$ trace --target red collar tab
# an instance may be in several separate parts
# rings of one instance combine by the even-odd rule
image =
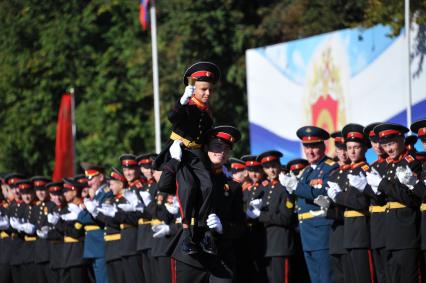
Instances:
[[[206,111],[208,108],[209,107],[194,96],[192,96],[189,102],[189,105],[195,105],[196,107],[202,111]]]

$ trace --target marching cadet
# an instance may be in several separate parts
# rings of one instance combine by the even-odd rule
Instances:
[[[109,186],[114,197],[106,199],[103,203],[102,207],[98,207],[95,211],[96,219],[105,224],[105,256],[108,278],[108,282],[113,283],[120,282],[132,282],[130,281],[126,281],[123,268],[123,261],[121,260],[123,243],[121,243],[122,239],[121,236],[120,221],[115,217],[117,210],[117,205],[122,204],[126,204],[127,200],[123,197],[124,187],[127,181],[123,174],[117,168],[112,168],[109,180]]]
[[[329,241],[329,252],[331,256],[331,265],[333,273],[333,282],[337,283],[346,282],[351,282],[351,278],[348,271],[346,269],[347,255],[348,253],[344,246],[344,213],[345,207],[332,202],[328,199],[323,199],[322,203],[320,199],[324,196],[320,196],[313,201],[325,210],[326,218],[334,220],[331,226]],[[330,174],[328,181],[337,183],[341,187],[345,186],[347,170],[351,169],[350,160],[347,155],[346,146],[341,131],[338,131],[331,134],[331,136],[334,140],[335,150],[335,159],[338,163],[339,169]]]
[[[101,204],[106,199],[111,197],[112,195],[107,185],[104,173],[104,168],[101,166],[89,163],[82,163],[81,165],[85,171],[85,175],[89,179],[88,184],[90,186],[89,193],[89,198],[84,199],[84,203],[86,210],[81,211],[78,217],[78,222],[84,225],[85,234],[84,249],[83,257],[91,261],[92,266],[97,283],[101,283],[108,282],[105,266],[104,251],[105,242],[103,236],[103,229],[91,214],[97,206]]]
[[[244,273],[248,278],[248,282],[267,282],[267,275],[264,257],[266,246],[265,237],[266,239],[266,233],[264,225],[260,222],[258,218],[253,219],[249,217],[246,217],[247,226],[247,231],[245,236],[246,240],[241,240],[246,243],[244,248],[247,249],[248,255],[248,267],[244,267]],[[240,158],[245,162],[245,166],[248,173],[248,178],[250,182],[247,188],[243,192],[243,196],[244,212],[250,207],[250,202],[256,199],[262,199],[265,187],[268,185],[268,181],[264,179],[264,172],[261,163],[257,161],[257,155],[245,155]]]
[[[212,129],[206,136],[206,143],[205,148],[211,169],[211,178],[213,185],[213,200],[212,207],[215,212],[210,214],[207,218],[207,227],[212,230],[218,247],[218,254],[200,253],[196,256],[191,256],[181,251],[181,245],[184,240],[185,236],[179,233],[173,255],[176,261],[176,282],[232,282],[233,274],[235,270],[235,248],[234,241],[240,238],[244,232],[244,220],[241,188],[231,188],[225,175],[222,170],[222,166],[226,163],[231,150],[234,143],[240,139],[240,132],[232,126],[219,126]],[[178,189],[187,190],[193,190],[197,185],[196,179],[192,178],[191,187],[180,187],[179,184],[182,179],[182,174],[186,174],[185,181],[190,181],[191,172],[188,167],[183,167],[182,170],[178,169],[182,155],[181,147],[177,147],[174,151],[170,147],[170,153],[172,158],[168,163],[163,166],[162,176],[159,182],[172,183],[176,177]],[[167,182],[163,179],[172,179]],[[199,219],[194,219],[194,224]]]
[[[418,138],[421,140],[424,150],[426,150],[426,119],[422,119],[415,122],[410,126],[410,128],[412,132],[417,134]]]
[[[34,208],[35,209],[36,221],[35,226],[36,230],[37,238],[35,242],[34,255],[34,260],[37,267],[37,273],[33,275],[36,277],[36,282],[46,282],[53,283],[52,279],[55,278],[54,277],[50,268],[49,257],[49,245],[48,241],[44,238],[40,237],[42,227],[48,226],[47,215],[50,207],[52,209],[54,205],[49,199],[49,195],[46,186],[47,182],[48,183],[52,181],[48,178],[43,176],[35,176],[30,178],[36,193],[37,200],[36,204]]]
[[[374,262],[376,280],[378,283],[387,282],[386,277],[386,260],[385,237],[385,223],[386,201],[384,194],[377,194],[373,191],[371,186],[366,186],[363,193],[370,198],[370,206],[369,210],[370,214],[370,236],[371,250]],[[376,122],[366,126],[364,130],[364,134],[369,137],[372,148],[377,156],[377,160],[372,163],[370,167],[374,171],[378,172],[381,177],[385,176],[387,164],[386,160],[387,156],[383,149],[378,141],[378,137],[374,132],[374,127],[380,124]]]
[[[10,264],[9,265],[12,250],[11,249],[11,235],[9,221],[8,213],[8,209],[10,205],[14,200],[14,194],[10,192],[9,187],[3,178],[1,181],[1,187],[2,199],[0,203],[0,251],[1,249],[0,258],[0,282],[12,282],[12,278]]]
[[[120,230],[121,238],[120,242],[121,246],[121,255],[123,274],[126,282],[139,282],[143,280],[142,263],[142,259],[137,250],[138,229],[138,225],[128,220],[128,215],[134,213],[136,208],[127,202],[118,204],[119,209],[114,217],[120,222]],[[136,157],[132,154],[125,154],[120,157],[120,162],[125,179],[123,192],[121,194],[125,198],[129,198],[130,193],[133,197],[135,202],[138,198],[139,191],[143,186],[144,180],[141,178]],[[118,180],[113,181],[114,184],[120,181]],[[120,172],[116,171],[116,174],[121,174]]]
[[[329,197],[337,204],[345,207],[344,218],[344,235],[343,242],[344,248],[348,251],[345,270],[350,278],[355,282],[374,282],[374,272],[370,258],[369,250],[370,244],[370,237],[368,213],[369,209],[369,199],[363,192],[368,184],[365,175],[370,169],[365,160],[365,154],[370,145],[369,141],[364,134],[364,127],[357,124],[348,124],[342,129],[342,133],[348,156],[351,161],[351,167],[343,177],[345,179],[342,187],[336,182],[328,181],[329,187],[327,191]]]
[[[88,266],[86,266],[86,262],[83,258],[84,246],[83,242],[84,238],[84,232],[82,223],[77,222],[78,216],[82,210],[82,201],[80,197],[80,193],[83,185],[71,178],[63,178],[63,194],[66,205],[59,213],[61,219],[55,224],[55,229],[63,235],[63,241],[64,241],[62,254],[63,258],[63,266],[61,276],[62,282],[88,282]]]
[[[311,212],[320,210],[319,206],[313,203],[314,199],[321,195],[326,195],[326,183],[331,172],[338,168],[337,163],[325,156],[325,145],[324,141],[329,139],[329,133],[323,129],[313,126],[306,126],[299,129],[296,134],[302,142],[304,154],[310,165],[304,170],[299,180],[294,176],[288,175],[280,175],[280,181],[290,194],[294,194],[297,198],[296,203],[303,249],[310,276],[312,282],[329,282],[332,280],[330,263],[329,246],[329,233],[331,224],[331,220],[321,216],[317,216]]]
[[[19,190],[16,184],[19,180],[25,179],[25,176],[18,173],[12,173],[5,176],[5,181],[8,185],[12,194],[14,194],[14,201],[10,205],[8,209],[8,215],[10,223],[11,250],[13,251],[10,258],[10,263],[12,275],[13,282],[24,282],[24,277],[22,273],[22,270],[20,265],[22,261],[21,251],[24,245],[24,237],[20,229],[21,221],[19,220],[23,218],[25,211],[25,207],[22,200]]]
[[[49,257],[51,273],[52,278],[47,281],[54,282],[60,282],[61,280],[62,271],[64,264],[63,257],[64,259],[63,252],[64,241],[63,235],[54,227],[60,219],[59,215],[64,208],[66,204],[64,198],[62,194],[63,186],[63,182],[51,182],[46,184],[46,187],[49,192],[50,199],[54,205],[53,207],[48,206],[47,217],[47,225],[42,227],[37,230],[37,234],[39,238],[47,239],[49,243]]]
[[[412,189],[417,180],[416,174],[420,176],[420,164],[414,157],[410,155],[406,149],[404,141],[404,134],[409,130],[405,127],[397,124],[386,123],[375,126],[374,130],[379,142],[388,156],[386,160],[387,166],[385,175],[382,177],[376,172],[367,173],[367,182],[375,192],[385,194],[387,203],[387,212],[385,215],[385,237],[387,254],[386,261],[386,269],[388,282],[416,282],[418,279],[418,269],[419,227],[420,200],[413,193]]]
[[[275,151],[268,151],[261,154],[257,157],[257,161],[261,163],[264,171],[268,179],[269,183],[264,189],[264,194],[262,199],[258,199],[250,202],[250,206],[247,212],[247,216],[251,218],[257,218],[264,226],[266,230],[266,247],[265,254],[268,279],[269,282],[289,282],[291,277],[291,270],[292,258],[295,253],[294,238],[294,232],[291,227],[295,222],[295,214],[293,213],[294,203],[286,190],[280,183],[278,179],[281,169],[281,164],[279,159],[283,156],[281,152]]]

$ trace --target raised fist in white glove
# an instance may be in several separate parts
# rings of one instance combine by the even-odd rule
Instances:
[[[138,204],[139,200],[135,191],[130,190],[126,190],[123,195],[126,200],[127,200],[129,204],[133,205],[134,207]]]
[[[411,169],[410,169],[407,164],[405,168],[401,167],[397,167],[396,170],[396,175],[401,184],[403,184],[407,186],[408,188],[412,190],[417,181],[417,179],[414,175]]]
[[[258,209],[252,209],[248,208],[246,211],[247,218],[248,217],[252,219],[255,219],[259,217],[260,215],[260,210]]]
[[[46,239],[48,234],[49,228],[48,226],[44,226],[42,227],[36,231],[36,233],[39,238]]]
[[[262,204],[262,199],[255,199],[251,201],[250,201],[249,205],[254,209],[260,209],[260,208]]]
[[[59,218],[60,218],[58,213],[56,212],[52,213],[49,213],[47,216],[48,223],[53,224],[51,225],[55,225],[59,220]]]
[[[313,202],[319,206],[320,206],[322,210],[324,210],[328,209],[330,205],[330,201],[328,197],[323,195],[319,195],[319,196],[315,198]]]
[[[177,215],[179,213],[179,209],[180,207],[179,202],[178,202],[176,197],[173,197],[173,202],[172,204],[166,203],[165,206],[169,213],[174,214],[172,215]]]
[[[171,146],[169,150],[171,157],[176,160],[181,161],[182,155],[182,149],[181,147],[182,141],[179,140],[175,140]]]
[[[151,194],[147,191],[140,191],[139,193],[142,199],[145,206],[148,206],[152,200]]]
[[[158,224],[160,225],[155,225],[151,228],[154,233],[153,236],[153,238],[161,238],[166,236],[170,234],[170,226],[166,224]]]
[[[23,232],[24,232],[29,235],[34,233],[35,231],[35,226],[32,224],[28,222],[23,224],[22,223],[22,228]]]
[[[367,180],[365,176],[360,172],[359,175],[356,175],[348,174],[349,184],[357,189],[358,191],[363,192],[367,184]]]
[[[211,229],[215,230],[217,233],[222,234],[223,232],[223,227],[219,217],[216,214],[212,213],[214,214],[210,214],[207,219],[207,226]]]
[[[295,189],[296,189],[298,182],[297,177],[291,172],[290,174],[286,174],[282,173],[279,174],[279,180],[282,186],[283,185],[285,187],[289,194],[292,194]]]
[[[329,181],[327,183],[329,187],[327,190],[327,194],[329,198],[331,198],[334,202],[338,193],[340,193],[342,191],[340,187],[337,183]]]
[[[180,100],[181,105],[186,105],[188,102],[190,98],[193,94],[195,90],[195,86],[189,85],[187,87],[186,85],[185,91]]]

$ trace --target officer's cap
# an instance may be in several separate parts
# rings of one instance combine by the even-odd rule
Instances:
[[[304,144],[308,144],[319,143],[329,139],[329,133],[325,130],[321,128],[314,126],[304,126],[297,130],[296,134],[302,142]]]
[[[368,137],[370,140],[371,141],[377,143],[378,141],[378,135],[377,137],[374,131],[374,126],[375,128],[378,124],[379,125],[383,123],[376,122],[368,125],[364,128],[364,135]]]
[[[364,128],[362,125],[351,123],[352,124],[348,124],[342,129],[342,133],[345,143],[350,142],[356,142],[361,143],[368,147],[372,147],[368,139],[364,133]]]
[[[22,179],[18,181],[17,180],[16,184],[15,184],[21,194],[28,194],[32,192],[33,190],[33,185],[30,179]]]
[[[335,131],[337,132],[333,132],[330,136],[334,139],[334,143],[337,148],[344,149],[346,148],[346,145],[345,145],[343,136],[341,131]]]
[[[26,178],[23,174],[17,173],[9,173],[11,174],[7,174],[4,178],[4,182],[10,186],[11,187],[15,187],[15,186],[18,181]]]
[[[245,162],[246,169],[249,171],[256,171],[262,168],[261,165],[261,163],[257,161],[257,155],[245,155],[241,157],[241,160]]]
[[[266,167],[273,164],[279,164],[280,166],[280,159],[283,155],[281,152],[273,150],[272,150],[261,153],[257,158],[257,161],[261,163],[263,167]]]
[[[81,191],[84,187],[85,186],[81,183],[80,183],[73,178],[63,178],[63,192],[72,191],[77,191],[77,192]]]
[[[35,176],[30,179],[32,183],[35,190],[44,190],[46,189],[45,185],[50,182],[51,182],[51,179],[47,177],[43,176]]]
[[[211,62],[197,62],[191,66],[185,71],[183,79],[184,85],[188,85],[188,77],[190,77],[196,79],[196,81],[203,81],[210,82],[214,84],[220,79],[221,73],[219,67],[215,64]]]
[[[417,134],[420,139],[424,142],[426,141],[426,119],[422,119],[415,122],[410,126],[410,128],[412,132]]]
[[[155,159],[157,155],[158,154],[152,153],[148,153],[144,154],[138,155],[136,159],[139,166],[141,167],[148,168],[152,168],[152,164]]]
[[[111,170],[110,176],[109,179],[112,180],[119,181],[125,183],[127,182],[126,178],[124,176],[121,171],[116,168],[113,167]]]
[[[230,146],[232,148],[234,143],[238,142],[240,140],[241,136],[241,135],[240,131],[236,128],[232,126],[218,126],[211,129],[206,133],[207,139],[208,140],[206,140],[209,145],[209,150],[221,150],[225,149],[226,145]]]
[[[309,165],[309,162],[305,159],[293,159],[287,163],[287,169],[294,173],[299,171],[303,169]]]
[[[103,166],[91,163],[86,162],[82,162],[81,165],[85,171],[86,178],[87,176],[89,180],[96,176],[100,174],[104,174],[105,169]]]
[[[124,168],[132,168],[137,167],[137,163],[136,156],[132,154],[124,154],[119,157],[120,163],[123,169]]]
[[[232,157],[230,159],[229,157],[229,162],[231,170],[231,173],[235,173],[243,171],[246,169],[245,162],[239,159]]]
[[[49,193],[53,194],[54,195],[60,195],[62,194],[63,186],[63,182],[61,181],[57,182],[51,182],[47,184],[46,185],[47,190],[48,188]]]
[[[375,133],[378,137],[378,142],[381,143],[386,143],[392,140],[393,138],[398,137],[403,137],[404,139],[404,134],[408,132],[410,130],[409,129],[401,125],[392,123],[382,123],[373,128]]]
[[[88,187],[88,183],[89,179],[83,174],[79,174],[74,177],[74,180],[80,183],[85,187]]]

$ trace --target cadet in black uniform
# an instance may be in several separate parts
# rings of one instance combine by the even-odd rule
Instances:
[[[385,123],[375,127],[374,130],[379,142],[388,155],[386,172],[383,178],[378,174],[373,172],[367,175],[367,180],[369,184],[375,192],[385,194],[387,203],[387,212],[385,215],[385,237],[387,254],[386,267],[388,282],[416,282],[418,279],[418,256],[419,240],[420,200],[412,193],[413,183],[417,182],[417,178],[413,175],[406,180],[400,179],[398,175],[401,169],[405,171],[408,166],[410,172],[420,175],[420,163],[414,157],[409,154],[405,147],[404,138],[404,134],[409,131],[406,127],[396,124]]]
[[[2,198],[0,201],[0,251],[1,249],[0,258],[0,282],[12,282],[12,277],[10,265],[11,249],[11,232],[9,222],[8,209],[10,205],[14,200],[14,194],[9,191],[9,187],[2,177],[1,184],[2,194]]]
[[[296,222],[294,211],[294,202],[291,198],[286,190],[280,183],[278,179],[281,169],[281,165],[279,159],[283,156],[281,152],[275,151],[268,151],[261,154],[257,157],[257,161],[261,163],[269,181],[269,185],[264,188],[265,192],[260,202],[255,203],[251,201],[252,214],[257,217],[264,226],[266,230],[266,246],[265,255],[268,278],[268,282],[289,282],[291,277],[291,272],[292,258],[295,253],[294,232],[292,228]],[[248,216],[250,217],[250,209],[248,209]]]
[[[47,225],[47,220],[48,206],[53,206],[54,204],[49,201],[49,195],[45,186],[45,185],[51,181],[49,178],[41,176],[35,176],[30,179],[34,188],[37,200],[34,207],[35,219],[35,226],[37,237],[34,244],[34,261],[37,267],[36,269],[36,273],[32,275],[36,282],[52,282],[51,279],[52,279],[51,270],[49,264],[49,247],[48,243],[46,239],[39,236],[39,233],[41,236],[41,228]],[[47,227],[43,229],[47,230]]]
[[[357,124],[348,124],[341,130],[346,147],[348,156],[351,161],[351,168],[346,171],[344,186],[340,187],[337,183],[328,182],[330,189],[327,191],[334,202],[345,207],[344,218],[344,247],[348,252],[345,271],[349,273],[349,277],[355,282],[374,282],[374,274],[372,258],[369,251],[370,245],[370,236],[368,212],[369,208],[369,198],[362,193],[368,185],[366,179],[365,175],[370,169],[365,160],[365,154],[370,145],[369,141],[364,134],[364,127]]]

